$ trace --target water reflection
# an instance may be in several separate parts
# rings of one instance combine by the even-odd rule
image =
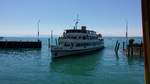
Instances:
[[[141,64],[145,65],[143,63],[144,61],[144,57],[142,56],[127,56],[129,66],[130,65],[134,65]]]
[[[53,59],[51,63],[50,64],[50,72],[54,72],[67,74],[76,75],[90,75],[89,71],[90,73],[90,71],[94,71],[97,65],[98,61],[100,61],[101,56],[102,52],[96,52],[89,55],[87,55],[77,56],[75,55],[64,57]]]

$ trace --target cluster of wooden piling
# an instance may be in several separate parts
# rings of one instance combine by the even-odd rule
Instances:
[[[126,49],[125,46],[125,42],[123,42],[123,52],[124,50],[127,55],[128,56],[142,56],[143,54],[143,43],[142,42],[140,43],[134,43],[134,39],[130,39],[129,42],[129,44],[126,44]]]
[[[134,43],[134,39],[130,39],[129,42],[129,44],[127,46],[127,55],[130,56],[136,56],[134,55],[138,56],[136,55],[142,56],[143,54],[143,43],[142,42],[140,43]]]
[[[125,52],[127,56],[143,56],[144,52],[143,54],[144,50],[143,52],[143,43],[142,42],[140,43],[134,43],[134,39],[130,39],[129,42],[129,44],[126,43],[126,45],[124,41],[122,45],[124,46],[122,46],[123,48],[124,53]],[[114,50],[116,55],[118,55],[118,53],[120,45],[119,41],[117,40],[115,45],[115,49]]]

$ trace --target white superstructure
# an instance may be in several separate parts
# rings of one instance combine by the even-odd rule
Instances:
[[[81,29],[77,29],[78,20],[79,20],[77,16],[77,19],[75,23],[75,25],[73,29],[68,29],[64,31],[62,36],[57,39],[59,40],[56,40],[56,45],[51,45],[52,58],[53,57],[57,57],[70,55],[77,54],[85,53],[91,51],[98,50],[104,48],[104,41],[101,34],[97,34],[95,31],[89,30],[86,29],[86,26],[81,26]]]
[[[52,57],[57,57],[69,55],[76,54],[84,53],[87,52],[100,49],[104,48],[104,41],[101,34],[97,34],[95,31],[89,30],[86,29],[86,26],[82,26],[81,29],[77,29],[75,28],[73,29],[69,29],[65,30],[65,31],[62,36],[58,38],[57,45],[52,45],[51,47]]]

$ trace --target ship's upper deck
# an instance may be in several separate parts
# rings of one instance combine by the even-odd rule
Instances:
[[[86,30],[86,26],[81,26],[81,29],[69,29],[65,30],[65,33],[85,33],[92,34],[96,34],[96,32],[91,30]]]

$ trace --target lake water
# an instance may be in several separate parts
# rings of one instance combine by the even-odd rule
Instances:
[[[121,44],[118,56],[115,55],[114,50],[116,40],[120,40],[118,41],[122,43],[123,39],[125,38],[117,37],[106,37],[104,38],[105,42],[105,47],[106,48],[101,51],[96,52],[89,55],[78,56],[66,57],[55,59],[51,59],[51,53],[49,48],[48,47],[48,43],[47,38],[42,38],[42,49],[24,49],[8,50],[0,49],[0,84],[144,84],[144,61],[143,57],[127,57],[122,50],[122,46]],[[7,40],[34,40],[31,38],[7,38]],[[136,42],[140,42],[141,38],[136,38]]]

